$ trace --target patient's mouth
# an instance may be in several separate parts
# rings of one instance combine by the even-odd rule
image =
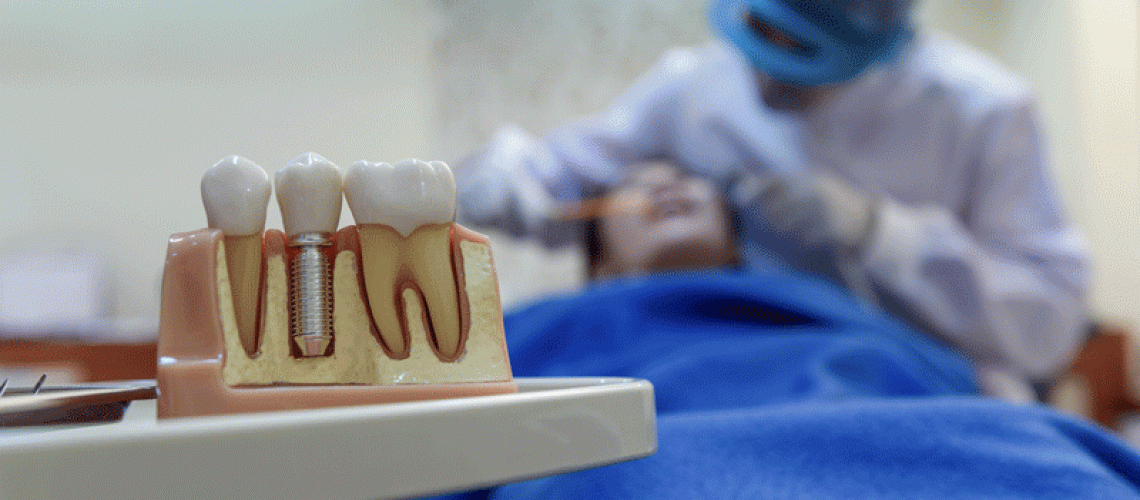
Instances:
[[[650,215],[651,219],[656,222],[670,218],[687,216],[693,212],[695,208],[694,204],[689,200],[679,197],[671,197],[660,201],[654,205]]]

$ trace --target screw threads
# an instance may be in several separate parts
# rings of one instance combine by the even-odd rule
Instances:
[[[300,247],[299,253],[294,257],[291,267],[290,295],[291,313],[291,329],[293,337],[301,349],[302,355],[307,357],[323,355],[326,348],[333,335],[332,288],[330,268],[328,260],[320,248],[332,244],[326,236],[318,233],[304,233],[291,240],[290,245]]]

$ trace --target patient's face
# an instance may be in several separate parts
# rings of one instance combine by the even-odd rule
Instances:
[[[735,260],[735,248],[730,234],[727,213],[719,194],[712,183],[706,179],[682,175],[678,169],[669,164],[651,164],[638,170],[626,184],[606,195],[600,230],[604,249],[598,275],[642,274],[656,271],[725,266]]]

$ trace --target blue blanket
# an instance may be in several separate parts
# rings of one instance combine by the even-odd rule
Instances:
[[[832,400],[860,397],[949,395],[978,392],[968,359],[889,317],[875,312],[826,282],[798,275],[707,272],[663,275],[596,284],[581,294],[544,301],[506,315],[505,324],[513,371],[520,376],[619,376],[645,378],[654,383],[658,413],[731,408],[808,400]]]
[[[647,277],[594,285],[582,294],[546,300],[504,317],[512,365],[516,376],[623,376],[649,379],[654,385],[659,419],[659,452],[648,459],[466,494],[467,498],[543,499],[572,498],[996,498],[1137,498],[1140,458],[1102,429],[1042,408],[1015,406],[978,397],[972,368],[966,358],[934,340],[864,306],[827,283],[798,275],[715,272]]]

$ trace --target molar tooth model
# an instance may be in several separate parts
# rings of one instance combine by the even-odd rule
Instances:
[[[309,152],[291,161],[274,175],[285,231],[263,229],[270,190],[268,174],[254,163],[235,155],[222,160],[205,173],[201,187],[209,228],[171,236],[163,284],[158,374],[160,418],[354,405],[515,392],[503,335],[502,314],[488,239],[454,223],[456,185],[447,164],[410,159],[393,164],[356,162],[343,173],[333,163]],[[343,191],[358,225],[336,230]]]
[[[456,185],[450,169],[442,162],[426,162],[410,159],[392,165],[360,161],[351,166],[345,176],[344,187],[345,196],[356,222],[360,240],[360,254],[364,263],[363,278],[373,317],[387,347],[397,356],[406,356],[407,341],[398,334],[408,329],[399,323],[407,320],[400,312],[398,289],[417,286],[427,305],[433,332],[433,345],[441,359],[456,360],[461,348],[461,313],[453,266],[449,264],[450,229],[455,213]]]

